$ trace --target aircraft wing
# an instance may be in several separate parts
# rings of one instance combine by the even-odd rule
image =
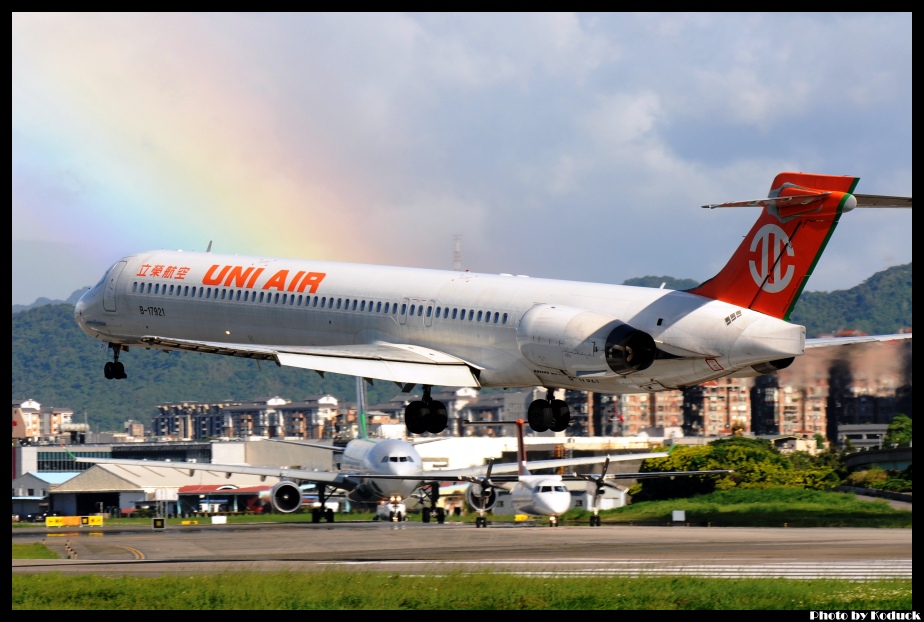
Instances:
[[[911,333],[898,333],[900,334],[882,335],[864,335],[837,337],[811,338],[805,340],[805,349],[813,348],[829,347],[863,343],[882,342],[902,340],[909,340],[913,337]]]
[[[266,477],[276,477],[283,480],[320,483],[349,491],[356,487],[360,482],[359,478],[342,473],[299,469],[292,469],[281,467],[265,467],[238,465],[139,460],[83,457],[75,457],[76,462],[104,464],[112,464],[149,469],[167,468],[188,473],[191,478],[197,470],[218,473],[256,475]]]
[[[654,472],[632,473],[609,473],[604,476],[604,480],[615,479],[649,479],[667,477],[704,475],[716,475],[732,473],[732,470],[703,470],[699,471],[674,471]],[[562,476],[562,480],[571,481],[587,480],[592,477],[595,479],[600,476],[586,476],[579,474],[568,474]]]
[[[655,452],[651,453],[628,454],[612,456],[585,456],[587,457],[528,461],[528,467],[531,472],[543,469],[559,468],[592,464],[601,464],[609,458],[609,462],[668,457],[669,452]],[[418,479],[422,481],[470,481],[486,474],[489,465],[482,465],[460,469],[438,469],[425,472],[418,476],[376,475],[374,479]],[[506,474],[517,474],[519,470],[519,463],[496,463],[491,466],[491,479],[499,481],[516,481],[516,477],[509,479],[502,477]]]
[[[218,354],[262,360],[272,360],[279,365],[347,375],[391,381],[401,384],[419,384],[435,386],[480,387],[476,374],[479,367],[443,352],[414,345],[385,343],[332,346],[274,346],[254,344],[240,344],[177,339],[155,336],[141,337],[141,342],[151,347],[169,350],[182,350]]]

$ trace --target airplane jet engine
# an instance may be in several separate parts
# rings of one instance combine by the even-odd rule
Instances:
[[[275,511],[281,513],[290,513],[294,512],[300,508],[302,501],[302,492],[296,484],[290,481],[281,481],[272,488],[270,496],[271,502]]]
[[[465,494],[466,500],[471,507],[478,511],[489,511],[493,509],[497,502],[497,493],[495,488],[491,486],[486,489],[479,483],[472,483],[467,488]]]
[[[535,365],[565,371],[572,376],[626,374],[646,369],[651,366],[657,353],[655,342],[650,335],[613,317],[584,309],[558,305],[539,304],[534,306],[525,313],[517,328],[517,343],[524,357]]]

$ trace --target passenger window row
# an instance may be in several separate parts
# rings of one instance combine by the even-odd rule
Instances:
[[[153,283],[141,283],[134,281],[132,289],[133,293],[168,296],[260,303],[375,313],[397,315],[398,303],[317,296],[271,292],[257,292],[224,288]],[[508,313],[479,310],[442,307],[436,306],[435,311],[436,318],[499,324],[508,324]],[[434,315],[434,305],[424,305],[401,303],[401,315],[406,314],[411,317],[425,315],[429,318]]]

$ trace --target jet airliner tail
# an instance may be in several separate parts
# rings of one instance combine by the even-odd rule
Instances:
[[[774,178],[768,198],[702,206],[708,208],[753,206],[763,208],[760,216],[724,268],[714,277],[689,292],[761,312],[788,321],[794,306],[812,273],[842,214],[857,207],[857,199],[852,193],[859,179],[855,177],[784,172]]]

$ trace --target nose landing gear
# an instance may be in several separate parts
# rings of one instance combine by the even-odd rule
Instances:
[[[107,379],[122,379],[127,378],[123,364],[119,360],[120,351],[124,348],[120,344],[110,343],[109,347],[113,352],[113,362],[107,362],[104,367],[104,377]],[[123,349],[127,350],[127,346]]]

